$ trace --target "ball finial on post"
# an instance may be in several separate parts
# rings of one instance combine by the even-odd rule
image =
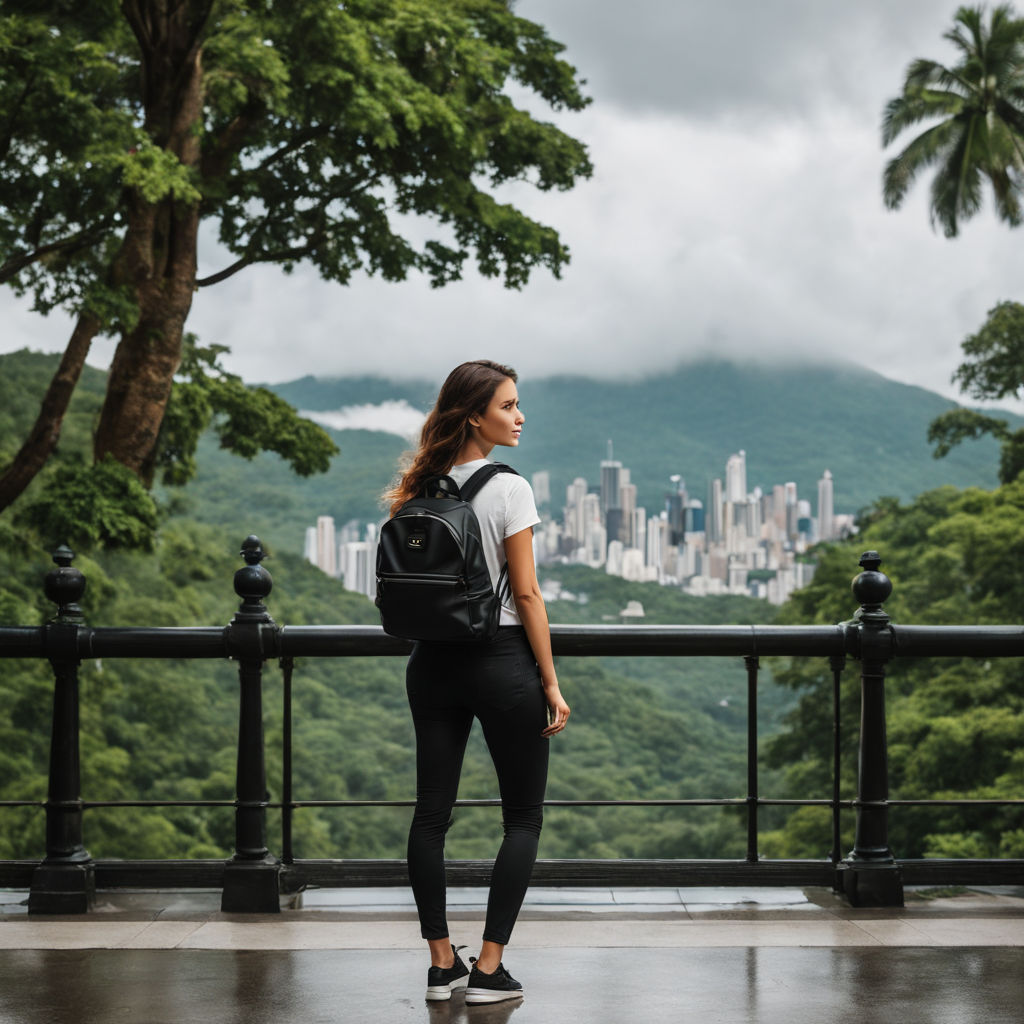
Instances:
[[[250,617],[270,618],[263,601],[271,592],[273,585],[272,576],[260,563],[266,556],[259,538],[250,534],[243,543],[239,554],[247,564],[234,573],[234,588],[237,595],[243,599],[238,615]]]
[[[61,545],[52,552],[52,560],[57,567],[47,573],[44,579],[44,590],[48,599],[58,606],[55,621],[84,622],[83,612],[78,603],[84,594],[87,580],[82,572],[71,564],[75,554],[67,545]]]
[[[860,613],[876,614],[882,612],[882,605],[892,593],[893,585],[887,575],[879,570],[881,559],[877,551],[870,550],[864,553],[859,562],[863,571],[852,580],[852,591],[861,608]]]

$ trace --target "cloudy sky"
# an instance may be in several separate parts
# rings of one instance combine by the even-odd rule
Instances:
[[[895,379],[953,395],[949,382],[963,337],[980,326],[989,308],[1001,299],[1024,299],[1020,270],[1024,233],[998,225],[989,205],[953,242],[932,231],[927,214],[927,180],[920,181],[901,212],[885,211],[879,186],[884,161],[879,128],[884,103],[899,92],[906,65],[918,55],[950,62],[954,52],[942,38],[958,5],[944,0],[702,0],[518,0],[519,14],[544,23],[585,77],[594,103],[583,113],[561,117],[558,123],[588,144],[597,173],[568,194],[513,193],[531,214],[558,228],[574,256],[561,282],[541,273],[520,293],[474,276],[437,292],[418,279],[397,286],[361,278],[347,288],[326,284],[306,269],[287,277],[273,267],[253,268],[197,296],[189,326],[205,341],[231,345],[230,367],[250,381],[280,381],[306,374],[378,373],[436,378],[461,359],[487,357],[513,364],[526,376],[568,371],[613,376],[651,372],[709,352],[771,360],[839,357],[859,362]],[[57,317],[42,321],[6,292],[0,294],[1,348],[62,349],[69,326]],[[225,259],[208,245],[200,273],[220,269]],[[112,347],[99,343],[92,362],[103,366]]]

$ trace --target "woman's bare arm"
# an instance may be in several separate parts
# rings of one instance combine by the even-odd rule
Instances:
[[[552,735],[563,730],[571,711],[560,691],[551,651],[550,632],[546,609],[537,578],[533,550],[532,528],[527,528],[505,539],[504,545],[508,566],[512,597],[539,668],[546,699],[555,720],[543,731],[543,735]]]

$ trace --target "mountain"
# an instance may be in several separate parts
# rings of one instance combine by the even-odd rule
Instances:
[[[999,447],[990,438],[964,444],[944,460],[934,460],[925,436],[929,422],[956,403],[921,388],[897,383],[869,370],[851,365],[773,367],[706,360],[640,380],[599,380],[576,375],[520,380],[519,389],[526,420],[522,443],[515,452],[501,453],[524,474],[549,470],[556,515],[566,486],[578,475],[595,484],[610,441],[638,488],[638,502],[652,512],[661,509],[671,474],[681,474],[691,495],[705,501],[710,480],[723,476],[726,458],[742,448],[746,451],[748,488],[795,481],[800,495],[816,504],[816,483],[826,468],[834,475],[836,512],[855,512],[886,494],[905,500],[939,485],[995,487]],[[426,411],[436,394],[437,383],[392,381],[369,377],[329,379],[309,377],[273,387],[290,402],[309,411],[331,412],[352,405],[400,401]],[[343,452],[331,474],[338,482],[335,501],[346,519],[359,502],[346,500],[345,472],[387,483],[395,463],[368,469],[364,463],[404,450],[409,444],[396,436],[386,444],[382,435],[343,431],[335,433]],[[1015,426],[1024,422],[1007,412]]]
[[[565,376],[520,380],[520,392],[527,423],[519,449],[501,453],[525,475],[544,469],[551,473],[552,514],[559,515],[566,485],[579,475],[596,485],[609,439],[638,489],[638,500],[651,514],[661,509],[671,474],[681,474],[692,496],[706,500],[708,481],[723,476],[726,458],[741,448],[746,451],[749,488],[795,481],[800,495],[816,504],[816,482],[827,467],[834,474],[836,511],[853,513],[886,494],[905,500],[939,485],[994,487],[999,447],[990,439],[965,443],[943,460],[934,460],[925,438],[929,421],[956,404],[930,391],[897,383],[854,365],[773,367],[704,361],[638,380],[603,380]],[[256,531],[270,546],[301,552],[305,527],[326,513],[341,525],[351,519],[374,520],[383,515],[380,501],[410,440],[381,430],[332,430],[341,450],[328,473],[306,479],[295,477],[278,456],[264,454],[249,462],[221,451],[209,434],[200,444],[198,477],[183,489],[159,491],[174,512],[245,534]],[[299,409],[328,412],[354,406],[401,402],[425,411],[436,397],[438,381],[391,381],[375,377],[327,378],[304,377],[272,388]],[[10,398],[0,410],[0,457],[14,455],[58,357],[23,352],[0,357],[0,377]],[[72,405],[61,448],[66,455],[88,458],[88,428],[101,399],[104,374],[88,367]],[[1024,420],[1005,413],[1016,429]]]

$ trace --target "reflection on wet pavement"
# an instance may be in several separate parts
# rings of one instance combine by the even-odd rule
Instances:
[[[0,957],[0,1020],[5,1024],[196,1024],[314,1024],[345,1021],[420,1024],[613,1024],[693,1021],[702,1024],[820,1024],[825,1021],[865,1021],[900,1024],[1018,1024],[1024,1004],[1024,949],[1017,947],[864,947],[832,948],[587,948],[509,949],[508,964],[525,986],[526,999],[496,1005],[466,1006],[461,992],[448,1003],[428,1003],[422,998],[427,965],[423,951],[403,950],[8,950]]]

